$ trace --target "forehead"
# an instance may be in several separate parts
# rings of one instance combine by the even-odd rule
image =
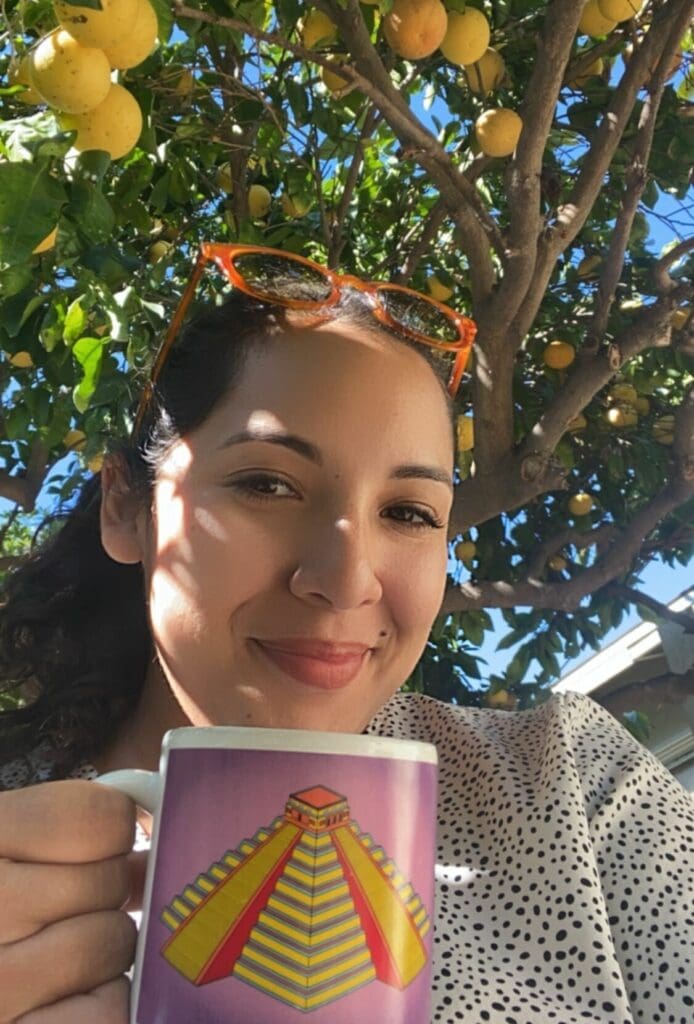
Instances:
[[[238,425],[263,410],[289,421],[285,426],[332,432],[349,431],[342,436],[356,443],[366,435],[371,441],[415,433],[445,451],[451,446],[451,428],[444,392],[432,369],[416,350],[382,333],[331,324],[322,328],[307,330],[296,329],[268,340],[266,344],[252,351],[241,375],[228,398],[222,401],[211,418],[226,421],[232,416]]]

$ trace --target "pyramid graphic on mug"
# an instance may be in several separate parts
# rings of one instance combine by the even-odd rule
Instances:
[[[228,852],[174,897],[161,913],[161,920],[173,932],[160,951],[168,962],[196,986],[231,976],[296,1009],[310,1011],[338,999],[375,980],[403,990],[418,975],[428,959],[424,939],[430,927],[430,918],[421,900],[382,848],[352,820],[347,798],[319,784],[290,795],[283,815]]]

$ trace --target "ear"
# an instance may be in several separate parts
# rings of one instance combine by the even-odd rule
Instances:
[[[124,564],[145,563],[145,533],[143,527],[144,514],[141,500],[132,488],[128,471],[123,462],[112,457],[106,457],[101,472],[101,487],[100,528],[102,545],[107,554],[115,561]]]

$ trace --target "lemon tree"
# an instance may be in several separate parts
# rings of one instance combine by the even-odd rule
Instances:
[[[87,475],[99,472],[109,443],[129,430],[132,403],[173,303],[185,286],[195,246],[204,238],[267,245],[306,255],[349,273],[406,284],[473,316],[480,328],[456,405],[455,499],[450,527],[449,578],[439,618],[410,686],[459,702],[521,709],[542,700],[566,659],[600,640],[639,599],[639,574],[651,559],[687,566],[693,552],[694,434],[692,279],[694,227],[688,205],[694,140],[693,0],[586,0],[394,0],[390,3],[280,0],[81,0],[5,0],[0,66],[0,486],[14,559],[21,554],[21,537],[33,537],[39,491],[67,500]],[[498,608],[508,624],[506,670],[490,680],[478,653]]]

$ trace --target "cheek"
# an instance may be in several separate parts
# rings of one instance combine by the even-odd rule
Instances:
[[[446,582],[447,547],[444,541],[439,551],[413,552],[398,559],[383,578],[384,596],[394,620],[404,634],[408,631],[415,635],[427,635],[442,603]]]

